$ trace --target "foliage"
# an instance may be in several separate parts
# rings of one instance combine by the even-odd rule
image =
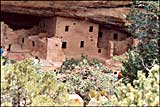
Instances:
[[[37,70],[32,61],[33,60],[28,59],[28,60],[21,61],[14,64],[10,64],[10,63],[4,66],[1,66],[1,106],[28,106],[43,106],[64,105],[69,105],[70,103],[68,99],[67,89],[65,85],[63,83],[57,82],[55,75],[53,72],[41,72]]]
[[[129,81],[131,82],[135,79],[137,78],[137,70],[141,70],[146,73],[146,77],[148,74],[148,72],[151,67],[155,64],[156,64],[160,63],[160,57],[159,53],[158,40],[160,40],[159,19],[158,15],[159,9],[159,5],[158,7],[159,2],[150,1],[146,2],[144,1],[142,2],[136,1],[132,7],[132,9],[130,13],[127,17],[128,20],[127,24],[129,32],[133,35],[133,37],[140,39],[138,40],[140,41],[138,46],[136,47],[132,47],[132,48],[127,55],[127,60],[123,62],[124,67],[123,70],[123,75],[124,75],[130,79]],[[134,7],[141,7],[141,9],[138,9]]]
[[[160,82],[159,77],[159,73],[160,69],[159,65],[155,65],[149,72],[149,76],[146,78],[144,73],[141,72],[143,71],[138,71],[138,80],[134,80],[133,85],[134,83],[134,88],[131,84],[127,84],[127,86],[121,83],[117,84],[115,91],[117,92],[117,96],[113,96],[111,101],[112,101],[114,105],[130,105],[134,105],[143,106],[141,105],[150,106],[158,106],[159,102],[159,86]]]
[[[95,98],[98,96],[96,96],[97,92],[92,90],[90,93],[93,96],[89,95],[94,98],[89,102],[89,106],[93,105],[102,106],[102,105],[109,106],[109,105],[116,106],[122,105],[123,106],[156,106],[160,105],[159,98],[159,86],[160,82],[159,78],[160,66],[158,65],[154,65],[149,71],[149,75],[147,78],[145,75],[142,71],[138,71],[138,79],[133,81],[134,87],[129,83],[126,85],[120,81],[114,83],[113,81],[111,84],[112,87],[113,85],[114,94],[109,97],[104,94],[100,94],[99,97],[99,99]],[[104,100],[105,98],[105,102]]]
[[[86,105],[90,99],[89,95],[88,97],[89,90],[93,89],[94,90],[98,90],[96,91],[106,88],[104,89],[112,90],[108,84],[108,81],[111,80],[112,80],[112,72],[111,72],[108,70],[100,63],[96,60],[88,60],[87,57],[82,56],[82,58],[78,60],[73,60],[73,59],[65,61],[61,68],[56,70],[55,72],[56,72],[58,80],[65,83],[68,87],[69,94],[70,93],[75,93],[81,96],[85,102]]]
[[[111,95],[114,93],[111,94],[108,90],[104,89],[100,91],[90,90],[89,95],[91,99],[88,104],[87,106],[94,106],[92,105],[97,106],[99,106],[106,105],[104,106],[108,105],[107,106],[112,104],[109,102],[108,103],[107,105],[106,102],[107,101],[109,101]]]

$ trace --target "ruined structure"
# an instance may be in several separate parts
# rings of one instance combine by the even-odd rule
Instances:
[[[4,6],[8,3],[2,3],[1,20],[1,44],[7,46],[9,50],[8,58],[19,60],[32,56],[37,56],[42,59],[52,62],[53,61],[63,61],[67,58],[79,58],[83,55],[87,55],[90,58],[96,58],[103,61],[110,58],[114,55],[120,55],[124,53],[132,43],[132,39],[128,33],[124,30],[118,28],[122,27],[120,25],[104,24],[95,22],[94,17],[90,20],[85,20],[80,18],[70,17],[66,17],[54,14],[55,15],[49,16],[37,15],[12,12],[9,10],[6,11]]]
[[[2,39],[1,43],[8,46],[10,53],[14,52],[15,53],[19,53],[21,52],[31,54],[34,56],[37,56],[44,59],[55,61],[62,61],[66,58],[79,58],[82,54],[87,55],[90,57],[97,58],[107,59],[114,55],[118,55],[124,53],[127,49],[131,42],[130,41],[127,34],[122,33],[110,28],[106,28],[97,24],[91,22],[70,18],[66,18],[55,16],[56,17],[43,18],[29,29],[20,29],[16,30],[16,27],[20,26],[21,27],[25,23],[14,22],[18,25],[11,25],[14,24],[9,22],[10,19],[5,20],[8,22],[1,22],[1,34]],[[13,28],[11,28],[7,25],[13,26]],[[13,16],[19,18],[20,16],[19,17],[15,16]]]

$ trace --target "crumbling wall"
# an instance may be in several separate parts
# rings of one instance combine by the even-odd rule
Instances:
[[[5,43],[6,38],[7,39],[5,36],[5,31],[6,33],[5,28],[4,22],[1,22],[1,45],[4,45]]]
[[[114,55],[119,55],[124,53],[132,43],[133,42],[130,38],[126,39],[127,35],[118,31],[111,29],[109,29],[102,27],[99,28],[99,25],[86,21],[79,20],[70,18],[57,17],[55,18],[45,18],[40,21],[38,25],[33,26],[33,28],[29,29],[22,29],[13,31],[13,30],[3,23],[0,24],[4,26],[1,29],[1,33],[2,35],[1,40],[3,43],[12,45],[11,49],[12,50],[10,51],[22,53],[18,55],[25,57],[27,57],[25,53],[40,57],[40,58],[45,59],[52,61],[64,61],[66,57],[67,58],[80,58],[82,54],[86,55],[90,58],[96,58],[100,60],[105,60],[113,56]],[[99,37],[99,32],[102,32],[102,37]],[[11,57],[14,54],[10,54]],[[117,37],[114,36],[116,33]]]
[[[3,22],[1,22],[1,45],[4,45],[9,48],[10,46],[8,57],[12,59],[17,59],[15,58],[22,59],[23,59],[29,55],[25,55],[28,54],[30,54],[34,56],[37,56],[42,58],[46,58],[47,46],[47,39],[43,39],[49,35],[46,33],[38,33],[40,34],[36,35],[33,36],[37,38],[33,40],[28,38],[32,38],[33,35],[31,34],[36,34],[40,31],[38,31],[38,26],[34,26],[33,28],[29,29],[21,29],[13,31],[13,29],[9,28],[10,27]],[[33,47],[33,43],[34,41],[34,45]]]
[[[46,38],[47,34],[45,33],[41,33],[38,35],[31,36],[27,37],[24,37],[20,38],[20,42],[22,43],[20,43],[22,47],[22,49],[29,50],[29,53],[34,56],[39,56],[37,57],[45,59],[46,58],[47,44],[47,36]]]
[[[3,22],[1,22],[1,45],[3,45],[7,47],[8,47],[9,44],[11,44],[11,45],[17,42],[18,35],[12,30],[14,29],[11,29],[8,25]]]
[[[110,39],[112,41],[121,41],[127,38],[127,34],[121,33],[120,31],[114,30],[110,28],[110,29],[104,27],[100,27],[99,32],[98,43],[98,47],[101,48],[109,48],[109,43]],[[100,35],[101,32],[101,37]],[[116,37],[117,34],[117,39]],[[115,38],[114,36],[115,34]]]
[[[25,31],[22,30],[20,31],[21,30],[17,31],[13,31],[13,29],[11,29],[8,25],[3,22],[1,22],[1,45],[4,45],[7,49],[8,47],[8,52],[7,56],[9,59],[16,60],[21,60],[27,57],[29,57],[29,55],[28,50],[24,50],[19,42],[20,34]]]
[[[44,39],[40,39],[35,41],[36,46],[32,48],[32,53],[30,53],[34,56],[38,56],[39,58],[46,59],[47,55],[47,40],[45,37]]]
[[[48,33],[49,38],[50,37],[53,37],[55,33],[56,27],[56,18],[55,17],[51,17],[51,18],[40,19],[42,20],[40,21],[38,27],[39,31],[43,32],[44,33]]]
[[[116,55],[120,55],[126,52],[128,49],[133,43],[133,40],[130,36],[130,38],[128,38],[122,41],[113,41],[114,43],[114,53],[112,54]]]

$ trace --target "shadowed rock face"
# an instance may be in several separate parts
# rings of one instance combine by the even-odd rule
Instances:
[[[125,18],[124,20],[124,15],[128,14],[130,12],[130,8],[131,2],[129,1],[37,1],[1,1],[1,12],[10,12],[22,14],[27,14],[46,17],[58,15],[57,16],[69,17],[73,17],[82,20],[86,20],[94,22],[104,26],[111,26],[120,30],[125,30],[124,24]]]

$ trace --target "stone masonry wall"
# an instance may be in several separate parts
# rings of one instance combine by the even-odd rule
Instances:
[[[113,29],[109,29],[101,27],[100,28],[98,24],[95,24],[91,22],[79,20],[71,18],[57,17],[53,17],[55,18],[45,18],[39,22],[39,24],[34,26],[30,29],[24,29],[16,30],[14,31],[2,22],[1,23],[2,28],[1,29],[1,36],[2,34],[1,40],[2,44],[7,44],[7,47],[10,43],[11,47],[10,51],[15,52],[19,52],[24,54],[27,53],[40,58],[46,59],[50,61],[64,61],[66,57],[67,58],[80,58],[82,54],[86,55],[90,58],[96,58],[100,60],[105,60],[113,56],[114,55],[119,55],[124,53],[132,43],[133,42],[131,38],[127,38],[127,35]],[[99,32],[102,32],[102,36],[100,38],[99,36]],[[116,38],[115,36],[116,33]]]
[[[129,47],[133,44],[133,40],[130,36],[130,38],[128,38],[122,41],[113,41],[114,43],[114,51],[113,55],[120,55],[126,52]]]
[[[39,23],[38,27],[39,31],[46,33],[48,33],[48,35],[49,37],[53,37],[55,33],[56,27],[56,18],[54,17],[50,18],[41,19],[41,21]]]
[[[50,61],[59,61],[57,62],[62,61],[62,63],[65,59],[65,57],[64,52],[63,52],[61,47],[62,43],[60,38],[55,38],[54,37],[46,39],[48,40],[47,43],[47,55],[46,59]]]
[[[18,37],[16,33],[10,28],[9,27],[8,25],[3,22],[1,22],[1,45],[5,45],[7,48],[10,43],[11,45],[17,42]]]
[[[102,37],[99,37],[98,40],[98,47],[101,48],[107,48],[105,49],[109,48],[109,42],[110,40],[115,41],[121,41],[127,38],[127,35],[115,30],[108,29],[106,28],[101,28],[100,26],[99,32],[102,32]],[[114,39],[114,34],[117,34],[117,40]]]
[[[81,56],[81,54],[90,55],[88,56],[98,54],[97,44],[98,30],[98,25],[96,24],[84,21],[78,20],[67,18],[57,17],[56,26],[56,32],[55,36],[59,38],[61,38],[62,42],[67,42],[65,50],[64,48],[63,50],[66,56],[66,57],[70,58],[71,57],[77,58]],[[89,32],[89,27],[92,26],[93,28],[93,32]],[[81,43],[82,41],[84,44],[84,46],[80,47]],[[65,31],[65,27],[68,26],[68,31]]]

